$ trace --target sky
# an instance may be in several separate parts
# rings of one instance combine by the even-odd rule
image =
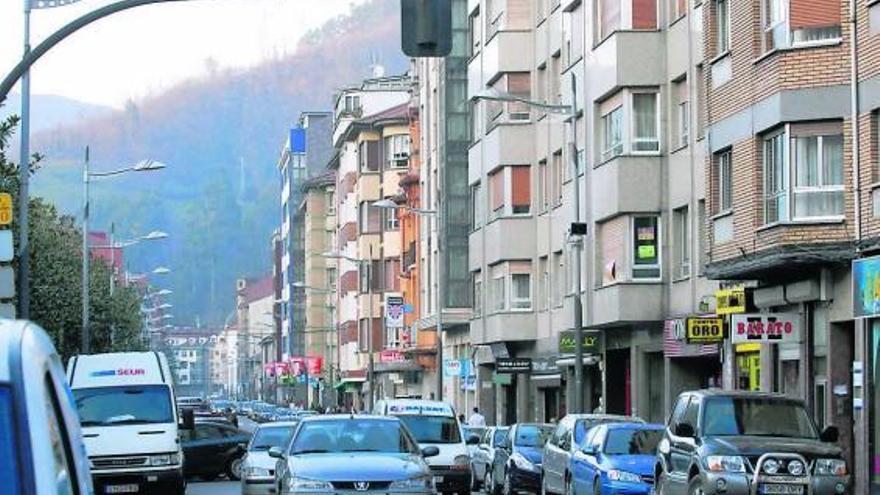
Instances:
[[[318,27],[327,20],[347,12],[350,5],[364,0],[193,0],[145,6],[118,13],[89,25],[60,43],[37,62],[31,72],[31,94],[53,94],[91,103],[120,108],[128,101],[159,93],[180,81],[205,75],[213,63],[221,69],[250,67],[266,59],[293,52],[298,39],[310,29]],[[4,76],[20,59],[23,45],[23,0],[0,0],[0,70]],[[75,4],[58,8],[34,10],[31,15],[32,47],[63,25],[85,13],[113,2],[109,0],[82,0]]]

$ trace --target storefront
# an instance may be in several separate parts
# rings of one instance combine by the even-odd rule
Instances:
[[[566,394],[564,381],[556,362],[556,357],[550,357],[534,358],[532,366],[531,381],[535,389],[536,401],[535,420],[539,422],[550,423],[560,420],[566,413]]]
[[[689,318],[666,320],[664,327],[664,341],[663,354],[668,360],[669,365],[666,396],[668,399],[667,410],[678,396],[683,391],[721,387],[721,364],[719,351],[720,339],[723,335],[723,319],[713,315],[700,315]],[[709,331],[700,331],[704,327],[708,327]]]

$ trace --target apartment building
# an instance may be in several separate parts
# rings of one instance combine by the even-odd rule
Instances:
[[[335,403],[333,389],[338,352],[335,318],[335,300],[333,296],[337,285],[336,260],[326,258],[325,253],[336,251],[336,220],[335,173],[326,172],[303,182],[302,188],[302,200],[297,213],[304,237],[304,267],[301,285],[296,288],[304,290],[305,298],[304,355],[310,358],[320,358],[324,368],[321,376],[311,377],[312,382],[307,404],[319,403],[323,405]]]
[[[336,297],[336,321],[338,326],[340,391],[345,404],[362,409],[369,403],[367,394],[372,393],[377,397],[392,393],[401,380],[398,368],[408,364],[404,361],[383,363],[380,354],[387,344],[393,351],[400,344],[397,320],[389,327],[386,312],[390,301],[395,302],[401,297],[399,283],[401,245],[398,219],[396,213],[371,206],[378,200],[397,195],[400,175],[407,170],[409,144],[408,107],[410,85],[409,76],[384,76],[377,70],[375,77],[340,92],[336,99],[333,141],[336,151],[328,166],[336,175],[336,271],[338,278]],[[366,386],[371,353],[377,380]]]
[[[261,343],[263,339],[275,337],[274,309],[275,305],[275,281],[272,275],[262,277],[238,279],[236,288],[237,346],[237,354],[239,361],[237,368],[240,392],[246,396],[253,397],[262,392],[264,361],[262,355]]]
[[[308,179],[324,173],[325,167],[333,151],[330,139],[333,115],[329,112],[302,112],[297,123],[289,132],[277,165],[281,182],[281,206],[282,220],[280,233],[283,247],[282,264],[283,277],[281,298],[283,357],[302,356],[305,344],[303,331],[305,323],[305,292],[294,285],[301,279],[305,261],[303,226],[296,222],[296,214],[302,200],[302,185]]]
[[[670,400],[683,388],[712,386],[721,382],[718,346],[688,346],[677,331],[687,317],[712,311],[704,302],[713,297],[715,285],[702,277],[700,236],[704,206],[704,138],[697,126],[701,95],[699,85],[702,63],[702,8],[691,1],[615,0],[595,4],[573,0],[469,0],[468,5],[469,33],[468,94],[472,99],[468,178],[473,202],[469,260],[475,313],[470,325],[481,391],[479,403],[496,421],[551,420],[572,411],[576,385],[583,387],[584,409],[633,414],[658,422],[667,415]],[[586,335],[583,381],[575,384],[572,335],[578,286]],[[498,373],[494,364],[514,358],[531,359],[531,373]],[[492,95],[509,95],[541,105],[479,98]],[[576,219],[587,226],[586,236],[571,235],[571,225]]]
[[[706,162],[708,276],[732,286],[741,285],[750,304],[747,320],[735,316],[725,372],[727,386],[785,393],[805,399],[819,427],[833,424],[841,427],[841,442],[855,479],[854,494],[880,491],[880,446],[878,378],[880,347],[880,326],[877,319],[877,262],[880,209],[878,205],[878,125],[880,66],[880,7],[871,1],[764,0],[747,4],[714,0],[703,3],[705,111],[708,155]],[[788,330],[773,342],[764,339],[742,342],[739,330],[771,318]]]

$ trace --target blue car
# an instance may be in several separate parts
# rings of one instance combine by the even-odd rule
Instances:
[[[646,495],[651,493],[653,482],[653,469],[656,460],[657,446],[663,435],[664,426],[656,424],[614,423],[597,426],[588,431],[579,449],[572,458],[570,468],[572,475],[570,493],[596,495]]]

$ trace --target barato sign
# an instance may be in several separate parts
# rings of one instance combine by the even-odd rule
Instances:
[[[773,344],[780,343],[790,343],[799,342],[801,333],[800,326],[800,315],[796,313],[774,313],[770,314],[740,314],[731,316],[731,339],[734,344],[760,342]]]
[[[724,337],[723,319],[715,317],[695,317],[687,319],[686,330],[686,342],[690,344],[700,344],[717,343],[722,341]]]

